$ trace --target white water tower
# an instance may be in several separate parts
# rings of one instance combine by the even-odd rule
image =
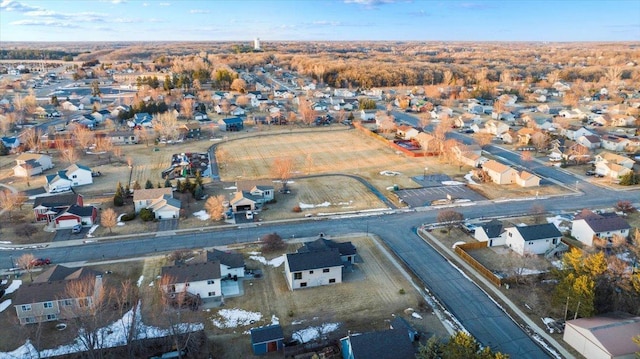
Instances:
[[[259,38],[255,38],[254,43],[254,50],[261,50],[260,44],[260,40]]]

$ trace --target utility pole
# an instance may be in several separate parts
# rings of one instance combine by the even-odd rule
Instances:
[[[580,305],[580,301],[578,301],[578,302],[575,314],[574,315],[574,320],[578,318],[577,317]]]
[[[565,307],[564,316],[564,321],[566,322],[567,315],[568,313],[569,297],[568,295]]]

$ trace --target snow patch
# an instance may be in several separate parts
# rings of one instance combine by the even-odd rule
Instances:
[[[142,284],[144,279],[144,275],[141,275],[138,280],[137,282],[137,286],[140,287],[141,287]]]
[[[262,319],[262,314],[258,312],[253,312],[247,311],[240,309],[235,308],[233,309],[223,309],[219,310],[217,314],[221,318],[212,319],[212,323],[217,327],[222,329],[227,328],[235,328],[239,326],[245,326],[253,324]]]
[[[321,207],[327,207],[331,206],[331,203],[327,201],[324,202],[320,204],[308,204],[301,202],[299,203],[299,207],[304,210],[305,209],[311,209]]]
[[[5,295],[11,294],[12,293],[16,291],[22,284],[22,280],[13,280],[9,287],[5,290]]]
[[[11,299],[8,299],[0,303],[0,313],[4,311],[6,309],[11,305],[12,301]]]
[[[209,219],[210,217],[210,215],[204,210],[200,210],[202,211],[194,212],[193,215],[199,219],[204,221]]]
[[[423,319],[421,315],[415,312],[414,312],[410,315],[414,318],[419,319]]]
[[[306,343],[319,338],[338,329],[340,323],[324,323],[319,326],[314,326],[303,329],[296,331],[292,334],[292,338],[297,340],[302,343]]]
[[[9,241],[0,241],[0,244],[10,244],[13,242]]]
[[[284,256],[281,256],[268,260],[262,256],[252,255],[249,258],[253,260],[257,261],[265,265],[269,265],[274,267],[278,267],[283,264],[284,260]]]
[[[235,186],[232,186],[228,187],[224,187],[225,190],[237,190],[237,187]]]
[[[446,186],[465,185],[464,184],[464,183],[456,181],[442,181],[441,183]]]
[[[470,172],[464,176],[465,180],[470,184],[477,185],[478,183],[473,180],[473,176],[471,172]]]
[[[567,224],[572,222],[565,217],[558,215],[554,217],[547,217],[546,219],[548,223],[552,223],[562,232],[570,231],[572,229],[562,223]]]
[[[95,231],[99,226],[98,224],[94,224],[89,230],[86,236],[88,238],[92,238]]]

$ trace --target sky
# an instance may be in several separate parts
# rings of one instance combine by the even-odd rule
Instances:
[[[640,0],[557,0],[553,1],[505,0],[486,1],[406,0],[240,0],[233,1],[199,0],[92,0],[42,1],[0,0],[0,47],[4,41],[235,41],[251,43],[257,37],[263,42],[274,41],[547,41],[640,41]]]

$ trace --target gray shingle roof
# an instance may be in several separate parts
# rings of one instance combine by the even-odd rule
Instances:
[[[545,223],[547,224],[542,224],[526,226],[517,226],[515,227],[525,241],[544,239],[562,237],[562,233],[558,229],[553,223]]]
[[[69,193],[67,194],[61,194],[49,196],[36,197],[34,201],[33,207],[35,208],[41,205],[49,208],[54,207],[66,206],[70,206],[74,204],[77,204],[78,200],[81,195],[74,193]]]
[[[13,301],[13,305],[29,304],[68,298],[67,291],[67,286],[70,281],[86,278],[94,278],[101,273],[85,268],[70,268],[57,265],[50,268],[35,278],[33,283],[23,285],[17,290]],[[93,289],[93,285],[88,287]],[[87,293],[89,296],[93,293]]]
[[[305,243],[304,246],[297,250],[298,253],[320,251],[332,249],[338,249],[341,256],[350,255],[356,255],[356,249],[351,242],[336,242],[328,239],[322,238],[317,239],[317,240]]]
[[[73,205],[69,207],[69,209],[65,212],[72,214],[74,214],[78,216],[83,217],[91,216],[93,212],[94,208],[93,206],[84,206],[82,207],[77,205]]]
[[[214,249],[213,251],[208,251],[201,256],[198,260],[199,262],[210,261],[218,261],[222,264],[227,266],[231,268],[241,268],[245,266],[243,254],[239,253],[226,252]]]
[[[164,267],[162,269],[162,276],[168,276],[171,280],[172,283],[184,283],[200,281],[212,279],[221,279],[220,262],[218,261],[209,262],[177,265]]]
[[[296,272],[300,271],[342,266],[342,262],[338,249],[332,249],[330,250],[314,252],[292,253],[286,254],[286,258],[291,272]]]
[[[597,233],[627,229],[631,228],[629,224],[622,218],[615,215],[613,216],[609,216],[591,217],[584,219],[585,221],[593,231]]]
[[[494,238],[499,237],[502,232],[503,226],[501,222],[495,219],[494,219],[489,222],[484,224],[481,226],[484,230],[488,237],[489,238]]]
[[[252,344],[264,343],[273,341],[278,340],[284,340],[283,330],[279,324],[274,324],[276,325],[272,325],[256,328],[252,328],[250,331]]]
[[[371,332],[349,336],[354,359],[366,359],[370,358],[383,359],[414,359],[416,352],[407,334],[406,330],[395,330],[392,329],[383,331]]]

